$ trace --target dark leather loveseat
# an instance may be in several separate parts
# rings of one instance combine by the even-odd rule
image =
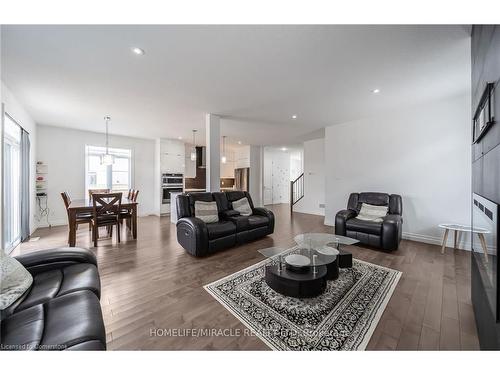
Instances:
[[[273,233],[274,229],[274,214],[268,209],[254,207],[252,200],[248,192],[240,191],[230,191],[232,192],[196,193],[188,193],[177,196],[177,212],[178,216],[177,229],[177,241],[193,256],[204,256],[215,252],[260,238]],[[207,202],[216,201],[219,215],[219,221],[215,223],[206,223],[194,216],[194,205],[197,200]],[[238,212],[233,210],[232,202],[243,198],[247,198],[252,209],[252,216],[241,216]]]
[[[364,244],[388,250],[396,250],[401,240],[402,232],[402,200],[401,195],[371,192],[365,192],[361,193],[352,193],[349,198],[347,208],[338,212],[335,219],[335,234],[345,236],[357,239]],[[356,218],[361,208],[362,203],[379,206],[388,206],[388,214],[383,218],[382,222],[377,222],[361,220]]]
[[[88,250],[79,248],[60,248],[35,252],[15,257],[33,275],[33,282],[30,288],[13,304],[1,311],[0,350],[106,350],[106,334],[99,300],[100,294],[100,283],[95,255]]]

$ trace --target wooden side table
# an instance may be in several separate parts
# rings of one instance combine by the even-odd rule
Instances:
[[[486,229],[476,228],[474,229],[470,226],[463,225],[459,224],[439,224],[439,227],[445,229],[443,240],[442,244],[441,253],[444,254],[449,232],[450,230],[454,231],[454,249],[456,249],[458,245],[459,239],[459,235],[463,232],[471,232],[477,234],[483,249],[485,256],[486,262],[488,258],[488,253],[486,240],[484,234],[490,233],[490,231]]]

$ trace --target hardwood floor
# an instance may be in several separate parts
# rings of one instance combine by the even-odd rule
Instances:
[[[268,350],[267,346],[254,336],[224,337],[167,337],[159,335],[161,329],[220,329],[245,330],[244,325],[203,289],[204,285],[249,266],[265,258],[256,251],[264,247],[293,245],[293,235],[306,232],[331,232],[332,228],[323,225],[323,217],[297,213],[290,218],[289,205],[276,205],[271,208],[275,213],[277,223],[274,234],[263,239],[204,258],[195,258],[187,254],[176,241],[175,225],[171,224],[168,217],[150,217],[138,218],[138,240],[133,240],[130,234],[122,236],[122,243],[118,245],[114,240],[100,239],[97,248],[93,248],[87,227],[83,226],[77,232],[77,246],[91,248],[97,255],[102,286],[101,302],[107,334],[108,350],[174,350],[185,349]],[[351,245],[350,250],[356,258],[402,271],[403,275],[372,337],[367,349],[376,350],[475,350],[479,348],[470,295],[470,252],[448,249],[441,255],[439,246],[403,240],[399,249],[392,253]],[[21,253],[66,245],[67,226],[38,229],[33,236],[41,236],[39,241],[21,244]]]

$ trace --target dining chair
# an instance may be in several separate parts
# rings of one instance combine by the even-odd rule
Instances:
[[[120,219],[123,224],[123,220],[127,221],[126,222],[126,226],[129,230],[131,229],[131,225],[132,213],[131,209],[122,209],[120,212]],[[139,193],[139,190],[136,190],[132,189],[131,192],[129,200],[135,202],[137,201],[137,197]]]
[[[78,229],[78,225],[88,223],[89,225],[89,232],[91,229],[91,224],[92,214],[90,213],[78,213],[76,216],[76,230]],[[68,218],[68,223],[69,221],[69,207],[71,203],[71,198],[68,192],[64,192],[60,193],[64,203],[66,210]]]
[[[111,192],[110,189],[90,189],[88,190],[89,200],[92,200],[92,195],[95,194],[100,194],[109,193]]]
[[[116,232],[117,234],[117,242],[120,243],[120,218],[122,193],[92,193],[92,199],[93,209],[92,224],[94,247],[97,247],[98,235],[99,226],[100,227],[104,226],[108,228],[110,237],[112,237],[112,229],[115,224],[117,228]]]

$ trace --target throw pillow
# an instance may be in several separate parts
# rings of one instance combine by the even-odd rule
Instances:
[[[382,222],[383,220],[382,218],[386,216],[388,211],[388,206],[378,206],[362,203],[360,211],[356,218],[362,220],[378,222]]]
[[[0,311],[8,307],[18,299],[31,285],[33,281],[33,277],[20,262],[6,254],[0,248]]]
[[[248,216],[252,215],[252,210],[249,203],[247,198],[245,197],[233,202],[232,201],[233,208],[234,210],[239,212],[241,216]]]
[[[206,223],[214,223],[219,221],[218,211],[216,202],[214,200],[213,202],[195,201],[195,217],[200,219]]]

